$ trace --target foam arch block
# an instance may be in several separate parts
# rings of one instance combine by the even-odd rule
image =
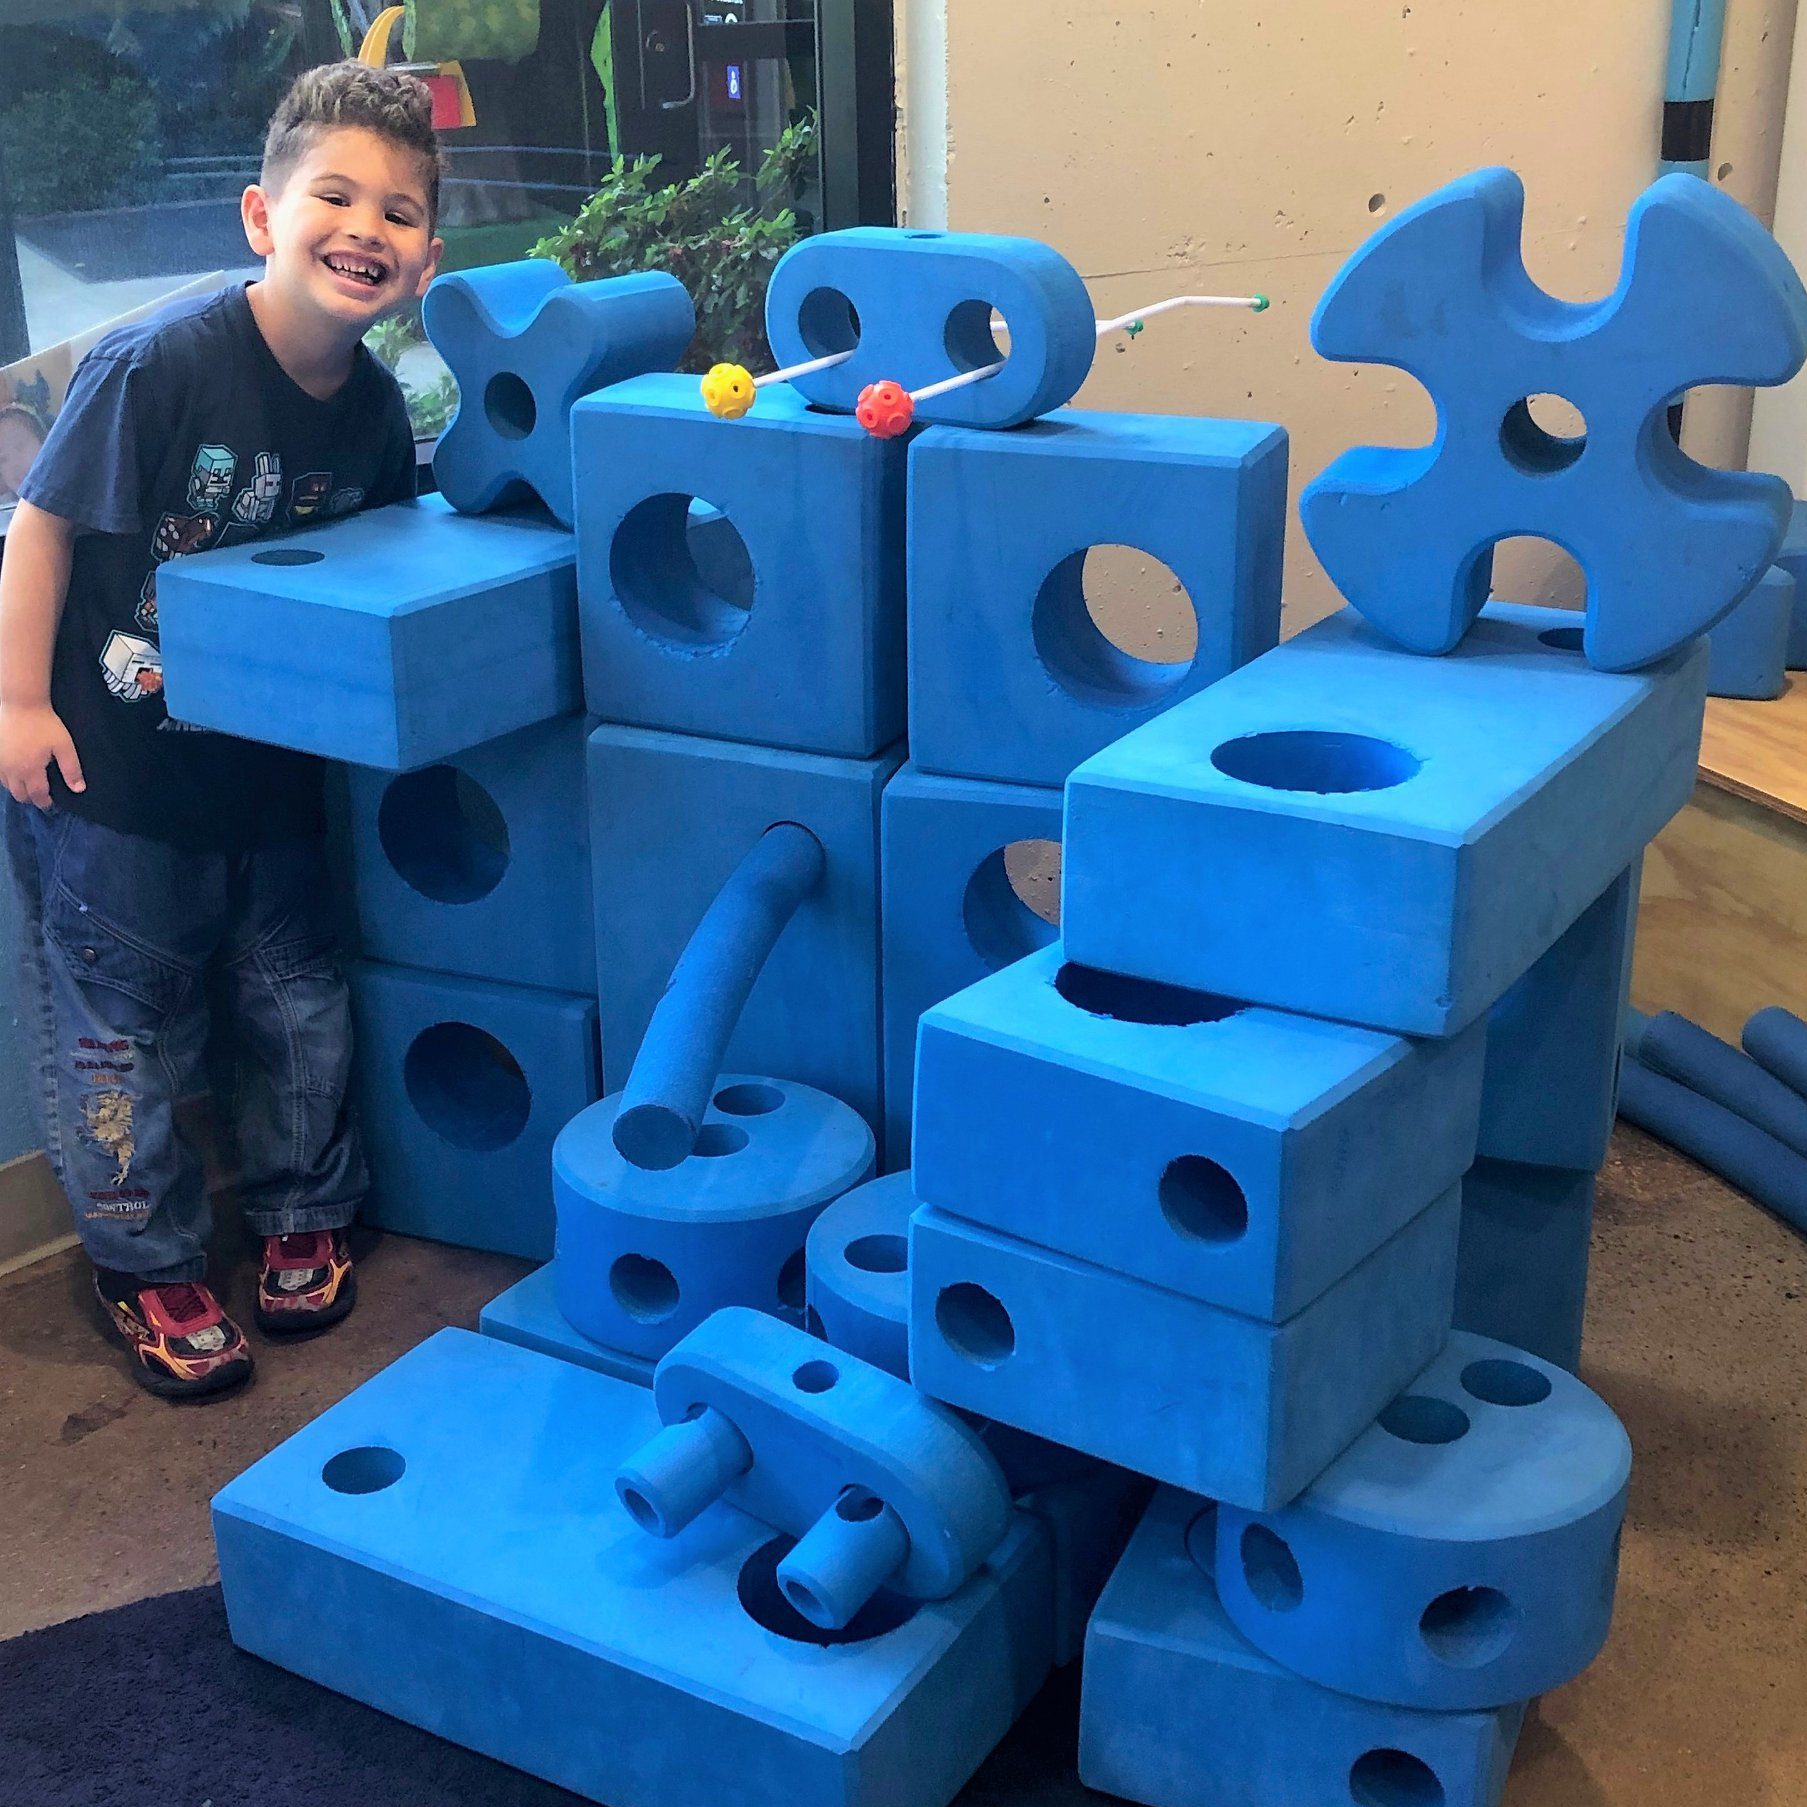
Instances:
[[[429,497],[346,517],[305,533],[230,546],[168,562],[158,571],[158,611],[167,701],[174,716],[192,725],[389,771],[408,770],[457,755],[495,737],[567,714],[581,705],[573,539],[533,512],[459,517],[441,497]]]
[[[909,1170],[867,1182],[832,1202],[811,1224],[806,1245],[806,1289],[808,1326],[827,1341],[900,1378],[908,1380],[908,1228],[916,1204]]]
[[[1080,760],[1275,645],[1279,630],[1288,455],[1286,432],[1266,423],[1065,410],[1007,435],[955,428],[930,428],[910,446],[910,736],[913,759],[926,771],[1027,784],[1059,785]],[[1098,628],[1090,603],[1115,600],[1085,577],[1089,548],[1123,543],[1169,566],[1191,612],[1197,644],[1191,655],[1167,663],[1127,652]]]
[[[481,1307],[478,1324],[479,1333],[646,1388],[651,1388],[656,1360],[600,1344],[576,1329],[557,1304],[556,1260],[543,1265]]]
[[[1435,660],[1404,659],[1351,610],[1328,618],[1096,755],[1072,775],[1066,795],[1063,933],[1071,959],[1089,966],[1406,1034],[1448,1036],[1488,1011],[1626,867],[1691,796],[1704,702],[1707,651],[1699,643],[1635,675],[1594,671],[1572,647],[1573,626],[1564,611],[1493,604],[1454,653]]]
[[[1714,696],[1770,701],[1784,694],[1796,580],[1778,564],[1770,567],[1747,594],[1707,635],[1710,654],[1709,693]]]
[[[1445,1350],[1297,1500],[1280,1511],[1254,1515],[1227,1505],[1218,1515],[1216,1575],[1223,1606],[1238,1629],[1268,1657],[1312,1681],[1361,1698],[1430,1710],[1474,1710],[1523,1700],[1573,1678],[1598,1654],[1610,1623],[1631,1458],[1630,1440],[1610,1408],[1572,1375],[1504,1344],[1456,1331]]]
[[[780,367],[846,351],[855,354],[841,365],[794,379],[798,390],[813,406],[850,413],[866,386],[888,379],[911,391],[1001,360],[1005,368],[992,377],[916,404],[917,421],[994,429],[1016,427],[1068,402],[1084,382],[1096,349],[1096,326],[1092,305],[1080,275],[1057,251],[1029,238],[860,226],[807,238],[791,248],[777,264],[767,291],[766,333]],[[992,310],[1002,314],[1009,337],[1001,346],[991,326]]]

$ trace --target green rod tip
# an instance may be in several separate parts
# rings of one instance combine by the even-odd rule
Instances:
[[[1270,305],[1269,297],[1264,294],[1258,293],[1253,297],[1252,310],[1257,313],[1267,310]]]

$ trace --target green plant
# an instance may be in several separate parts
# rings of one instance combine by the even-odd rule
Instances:
[[[85,210],[128,202],[143,197],[161,160],[157,107],[146,85],[123,74],[104,81],[82,72],[54,85],[22,93],[0,116],[0,141],[15,209],[22,217]]]

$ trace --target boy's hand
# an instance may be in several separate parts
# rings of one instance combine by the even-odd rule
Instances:
[[[69,791],[80,792],[86,787],[74,743],[63,721],[48,704],[33,706],[0,706],[0,781],[14,799],[48,809],[51,801],[47,769],[54,760]]]

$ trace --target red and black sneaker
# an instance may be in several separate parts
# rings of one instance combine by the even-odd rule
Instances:
[[[131,1276],[96,1272],[96,1291],[110,1331],[134,1356],[134,1375],[141,1385],[159,1397],[176,1400],[210,1398],[246,1383],[253,1374],[253,1361],[243,1333],[208,1287],[199,1283],[141,1284]]]
[[[264,1332],[278,1336],[306,1334],[323,1330],[339,1322],[351,1311],[356,1299],[356,1277],[343,1230],[325,1230],[264,1237],[256,1303],[256,1322]]]

